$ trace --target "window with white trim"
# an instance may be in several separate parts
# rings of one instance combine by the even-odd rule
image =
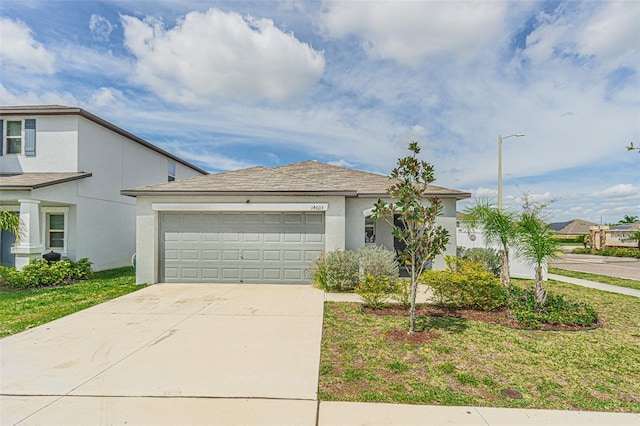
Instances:
[[[22,154],[22,121],[7,121],[6,126],[6,154]]]
[[[69,207],[60,207],[46,206],[40,208],[41,214],[41,238],[46,250],[52,250],[66,255],[68,250],[69,224],[68,226],[69,214]]]
[[[176,166],[174,162],[170,161],[168,163],[168,182],[172,182],[175,181],[176,170]]]
[[[65,244],[65,215],[62,213],[48,213],[47,216],[47,249],[53,249],[64,250]]]

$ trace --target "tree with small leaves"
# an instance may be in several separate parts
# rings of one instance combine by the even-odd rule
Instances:
[[[402,264],[409,267],[411,279],[410,304],[410,317],[409,334],[413,334],[415,330],[415,311],[417,287],[420,276],[437,255],[443,252],[449,240],[449,234],[447,230],[436,224],[436,217],[441,214],[443,207],[441,201],[436,197],[425,197],[426,193],[430,184],[435,181],[434,168],[431,164],[417,158],[420,148],[417,142],[411,142],[408,147],[412,154],[398,160],[397,167],[393,169],[389,176],[393,182],[387,191],[391,200],[390,203],[380,199],[375,203],[372,218],[376,220],[382,218],[393,227],[393,236],[406,246],[398,253]],[[398,222],[394,221],[394,216],[398,217]]]

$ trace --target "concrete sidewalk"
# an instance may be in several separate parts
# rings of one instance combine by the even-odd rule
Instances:
[[[615,293],[633,296],[640,297],[640,290],[633,289],[624,287],[606,284],[588,280],[570,277],[554,274],[548,274],[549,279],[560,281],[577,285],[601,290]]]

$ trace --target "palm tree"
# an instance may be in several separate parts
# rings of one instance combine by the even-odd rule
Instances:
[[[624,218],[617,223],[622,224],[628,224],[635,223],[637,220],[638,222],[638,216],[632,216],[624,215]]]
[[[22,230],[20,219],[18,215],[12,212],[5,210],[0,210],[0,230],[5,230],[10,232],[15,235],[16,241],[18,243]]]
[[[530,264],[535,268],[535,297],[536,303],[543,305],[547,299],[547,294],[543,287],[543,265],[550,260],[558,257],[559,243],[553,236],[554,232],[539,218],[538,211],[525,209],[521,214],[517,224],[518,234],[517,248],[519,257]]]
[[[497,244],[501,247],[500,251],[502,260],[501,265],[501,278],[502,284],[506,287],[510,287],[509,262],[509,249],[516,242],[517,234],[517,230],[515,224],[515,217],[513,213],[500,210],[489,203],[487,198],[477,199],[475,205],[468,207],[464,210],[465,218],[463,222],[466,224],[467,229],[475,229],[480,228],[484,233],[485,241],[487,245],[492,245]]]

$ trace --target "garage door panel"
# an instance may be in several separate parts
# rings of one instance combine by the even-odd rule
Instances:
[[[260,250],[243,250],[242,253],[241,258],[246,261],[259,261],[260,259]]]
[[[247,233],[246,232],[242,234],[242,241],[246,243],[257,243],[261,241],[261,234],[257,232],[253,232]]]
[[[212,249],[206,250],[207,249],[203,250],[202,251],[202,260],[207,260],[214,261],[219,260],[219,251],[216,249],[210,250]]]
[[[222,260],[225,261],[236,261],[240,259],[240,254],[239,250],[223,250],[222,253]]]
[[[266,262],[280,262],[282,258],[281,254],[283,253],[279,250],[264,250],[263,253],[263,260]]]
[[[237,268],[222,268],[222,278],[225,279],[239,279],[240,275],[240,270]]]
[[[280,283],[299,283],[308,281],[307,270],[324,250],[324,213],[232,213],[186,213],[172,212],[161,214],[160,247],[160,276],[165,282]]]
[[[219,269],[217,268],[202,268],[202,278],[206,280],[217,280],[219,277]]]
[[[304,279],[303,272],[303,270],[297,269],[284,269],[284,279],[287,280],[298,281],[298,282]]]

